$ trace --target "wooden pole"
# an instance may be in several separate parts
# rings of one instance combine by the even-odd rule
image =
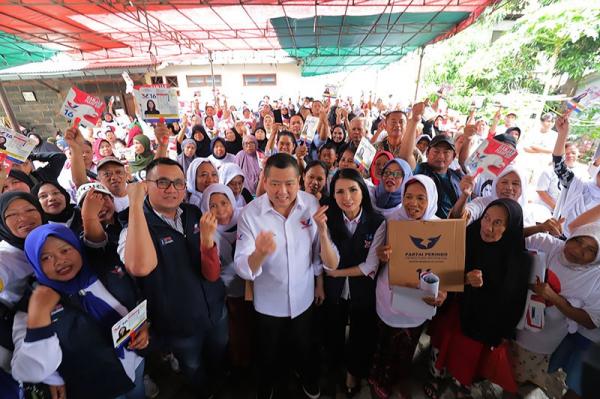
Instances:
[[[12,129],[16,131],[16,132],[20,132],[19,126],[16,118],[11,107],[5,92],[2,82],[0,82],[0,102],[3,108],[5,113],[9,120]]]
[[[419,85],[420,87],[421,73],[422,65],[424,53],[424,47],[421,47],[421,50],[419,58],[418,74],[417,75],[415,91],[413,102],[417,102],[418,97]]]

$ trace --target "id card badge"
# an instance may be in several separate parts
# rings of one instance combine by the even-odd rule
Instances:
[[[527,310],[527,316],[526,329],[533,331],[538,331],[544,328],[544,320],[545,302],[540,296],[535,295],[530,297],[530,299]]]
[[[129,313],[116,323],[112,327],[111,331],[113,342],[115,348],[121,347],[144,323],[147,319],[147,300],[144,300]]]

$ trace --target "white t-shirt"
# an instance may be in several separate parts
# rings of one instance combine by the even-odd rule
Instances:
[[[545,133],[539,131],[531,132],[525,137],[525,141],[524,146],[535,146],[543,148],[552,151],[558,136],[557,132],[551,130]],[[549,154],[543,154],[548,155]]]
[[[548,193],[552,198],[555,202],[559,199],[561,189],[559,180],[553,169],[546,168],[540,175],[538,179],[536,187],[536,191],[544,191]],[[537,203],[546,207],[551,211],[553,210],[550,206],[543,201],[538,195]]]
[[[114,200],[115,210],[117,213],[122,211],[128,208],[129,206],[129,197],[126,195],[122,197],[113,196]]]
[[[556,292],[568,300],[571,305],[586,311],[595,325],[600,327],[600,266],[583,267],[575,269],[564,266],[560,260],[560,255],[564,247],[564,242],[547,234],[537,234],[526,239],[528,248],[535,249],[546,254],[547,275],[546,280]],[[538,332],[523,330],[517,332],[517,343],[529,351],[542,354],[552,354],[569,331],[569,324],[575,322],[570,320],[554,306],[547,306],[544,313],[544,328]],[[577,332],[589,339],[597,340],[599,329],[589,330],[577,324]]]

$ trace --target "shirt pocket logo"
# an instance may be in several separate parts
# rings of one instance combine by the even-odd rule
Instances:
[[[369,249],[371,247],[374,235],[372,234],[366,234],[364,238],[364,247],[365,249]]]
[[[310,228],[312,225],[312,220],[311,218],[307,218],[305,219],[301,219],[300,222],[302,229]]]

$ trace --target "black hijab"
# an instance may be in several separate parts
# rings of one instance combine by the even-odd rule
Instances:
[[[226,140],[220,137],[215,137],[211,142],[210,149],[212,156],[216,159],[217,159],[221,160],[225,158],[227,154],[227,144]],[[218,157],[214,152],[214,147],[217,142],[220,142],[225,147],[226,151],[221,157]]]
[[[263,128],[265,127],[257,127],[253,133],[253,134],[256,138],[256,131],[259,130],[263,130],[261,131],[265,132],[265,138],[261,140],[260,141],[257,137],[258,148],[261,152],[265,152],[266,146],[268,142],[268,140],[266,136],[266,130]]]
[[[230,141],[225,140],[225,145],[227,153],[229,153],[235,155],[240,151],[243,149],[242,141],[242,137],[237,131],[235,128],[230,129],[232,130],[235,136],[235,140],[230,142]]]
[[[490,346],[498,346],[503,339],[510,339],[514,337],[514,331],[524,311],[529,278],[532,262],[530,255],[526,252],[523,234],[523,215],[521,207],[516,201],[509,199],[497,199],[486,207],[483,216],[491,206],[503,206],[508,214],[507,227],[499,241],[492,243],[483,242],[480,233],[482,217],[468,227],[466,234],[466,256],[465,273],[477,269],[482,270],[483,286],[478,289],[466,285],[461,304],[461,326],[464,334]]]
[[[195,140],[196,146],[196,156],[206,158],[211,154],[211,143],[210,138],[206,132],[203,126],[199,125],[195,125],[192,129],[192,136],[191,138]],[[195,133],[199,133],[203,134],[203,140],[199,141],[194,138]]]
[[[0,195],[0,239],[7,242],[13,246],[23,250],[25,240],[14,235],[5,223],[5,213],[9,206],[14,200],[21,199],[25,200],[35,206],[42,218],[42,224],[46,223],[43,209],[42,209],[37,199],[29,193],[19,192],[10,192]]]
[[[39,134],[35,133],[29,133],[28,136],[33,136],[37,138],[39,142],[36,146],[32,151],[32,153],[49,152],[62,152],[58,146],[43,139]]]
[[[73,219],[68,227],[74,224],[78,224],[79,220],[74,220],[81,218],[79,210],[70,202],[71,200],[70,196],[66,190],[56,181],[48,181],[39,183],[32,188],[31,193],[35,198],[38,198],[38,193],[42,186],[49,184],[53,186],[58,189],[65,199],[66,205],[65,209],[60,213],[56,215],[45,214],[47,220],[52,222],[66,224],[72,217]],[[72,216],[76,213],[75,217]]]
[[[31,176],[19,170],[13,169],[11,169],[9,173],[9,177],[11,177],[28,185],[31,190],[35,185],[34,181]]]

